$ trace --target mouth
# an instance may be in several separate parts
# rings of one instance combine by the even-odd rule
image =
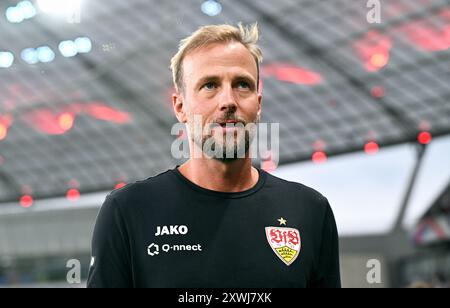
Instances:
[[[233,126],[237,124],[238,123],[242,123],[242,122],[234,120],[226,120],[228,121],[218,122],[218,123],[221,127],[225,128],[227,124],[231,124]]]
[[[213,125],[213,131],[218,132],[220,132],[224,134],[231,133],[237,134],[239,130],[240,127],[236,124],[241,123],[243,123],[241,121],[233,120],[228,120],[224,121],[218,121],[213,123],[214,126],[215,124],[215,128]]]

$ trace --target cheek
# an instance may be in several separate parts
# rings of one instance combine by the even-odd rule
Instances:
[[[214,113],[216,105],[210,100],[203,98],[192,98],[194,99],[190,101],[190,113],[193,114],[197,115],[201,115],[205,117],[209,117],[209,115]]]
[[[211,120],[211,119],[214,114],[214,109],[211,103],[208,104],[208,102],[197,100],[193,101],[191,100],[186,112],[188,116],[188,122],[192,124],[194,124],[195,118],[200,116],[201,118],[202,127],[204,127],[207,122]]]
[[[244,112],[246,114],[249,116],[255,117],[257,115],[259,106],[258,99],[253,97],[250,99],[246,99],[244,104],[241,105]]]

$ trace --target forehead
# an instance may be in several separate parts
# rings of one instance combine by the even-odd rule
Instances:
[[[183,62],[183,72],[187,83],[195,81],[207,75],[221,75],[221,73],[233,73],[238,74],[247,73],[254,77],[255,81],[257,78],[257,67],[256,60],[248,49],[240,43],[235,42],[214,44],[201,48],[190,53],[186,56]]]

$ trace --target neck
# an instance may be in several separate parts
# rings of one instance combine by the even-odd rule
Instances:
[[[198,159],[192,158],[178,168],[181,174],[189,180],[197,185],[206,189],[223,192],[241,192],[252,188],[258,182],[259,176],[258,170],[253,167],[252,168],[251,159],[249,158],[238,159],[232,162],[225,163],[214,159],[200,158]]]

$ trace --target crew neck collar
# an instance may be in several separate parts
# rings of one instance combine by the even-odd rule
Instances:
[[[224,192],[207,189],[200,186],[194,183],[185,177],[179,170],[180,165],[177,165],[172,171],[179,180],[190,188],[200,193],[221,198],[226,198],[230,199],[241,198],[252,195],[258,191],[263,187],[266,180],[266,171],[257,168],[259,175],[258,181],[252,188],[239,192]]]

